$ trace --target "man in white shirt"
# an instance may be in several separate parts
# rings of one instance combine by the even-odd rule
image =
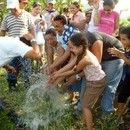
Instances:
[[[10,37],[0,37],[0,67],[1,67],[7,64],[15,57],[20,56],[32,59],[33,60],[40,60],[41,58],[41,54],[39,50],[39,48],[36,43],[36,41],[31,34],[27,34],[23,36],[28,40],[30,40],[30,44],[33,46],[31,47],[27,45],[21,41],[20,40],[17,36],[16,38]]]

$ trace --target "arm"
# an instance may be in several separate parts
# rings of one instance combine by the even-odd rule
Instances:
[[[31,33],[29,33],[22,36],[28,40],[30,40],[31,44],[31,45],[33,49],[27,52],[24,56],[24,57],[29,58],[33,60],[40,60],[42,56],[40,52],[39,46],[37,45],[36,41]]]
[[[0,36],[5,36],[6,35],[6,31],[4,30],[0,30]]]
[[[113,34],[113,36],[117,36],[119,32],[119,16],[116,20],[115,25],[115,30]]]
[[[33,41],[32,40],[31,45],[36,52],[36,53],[40,53],[40,50],[38,45],[36,41]]]
[[[69,58],[70,54],[70,48],[68,46],[67,49],[62,56],[63,57],[61,57],[49,67],[51,68],[49,69],[53,69],[60,66],[62,64]]]
[[[84,30],[85,28],[86,21],[84,20],[82,20],[78,22],[72,21],[69,22],[71,23],[75,26],[81,30]]]
[[[36,52],[39,53],[40,51],[39,47],[35,39],[34,40],[34,36],[30,33],[28,33],[22,36],[22,37],[26,38],[25,39],[30,41],[31,43],[31,45]]]
[[[126,64],[130,65],[130,59],[126,57],[124,52],[121,51],[114,47],[112,48],[108,48],[108,50],[107,50],[112,56],[117,57],[118,57],[124,60]]]
[[[8,71],[12,73],[16,73],[16,71],[14,67],[9,65],[4,65],[3,68],[4,68]]]
[[[93,4],[94,9],[93,10],[94,15],[93,16],[93,21],[95,26],[98,26],[100,22],[101,17],[101,13],[99,11],[100,0],[94,0],[92,6]]]
[[[62,47],[60,43],[58,43],[57,48],[57,56],[54,61],[54,64],[62,57],[65,51]]]
[[[75,74],[70,77],[66,79],[66,84],[65,85],[67,86],[72,84],[76,82],[77,81],[76,76]],[[79,77],[81,77],[81,78],[85,76],[83,71],[82,70],[79,74],[78,72]]]
[[[54,74],[54,78],[65,77],[67,77],[80,72],[85,68],[88,63],[87,59],[84,57],[78,64],[76,67],[76,70],[74,70],[74,68],[71,70],[69,70],[65,72],[60,73],[56,73]]]
[[[73,67],[74,67],[74,66],[76,62],[76,58],[74,58],[74,59],[62,68],[61,69],[57,71],[57,73],[61,73],[69,70]]]
[[[98,9],[94,9],[94,17],[93,21],[95,26],[98,26],[100,22],[101,16],[101,14]]]
[[[54,59],[54,52],[53,47],[47,44],[47,58],[48,66],[49,68],[52,63],[53,63]]]
[[[29,51],[24,55],[24,57],[29,58],[33,60],[41,60],[42,55],[41,54],[40,52],[37,52],[33,49]]]
[[[99,40],[95,41],[95,42],[92,46],[90,50],[91,50],[91,51],[97,58],[99,62],[100,63],[101,63],[103,52],[103,42]]]

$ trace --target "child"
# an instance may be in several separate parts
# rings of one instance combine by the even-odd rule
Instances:
[[[85,31],[88,31],[89,23],[91,19],[92,9],[90,9],[85,12],[86,23],[85,27]]]
[[[88,50],[88,45],[86,37],[81,33],[75,33],[70,39],[68,44],[69,44],[71,52],[72,53],[75,55],[75,67],[71,70],[69,70],[65,72],[55,72],[53,76],[51,77],[54,79],[56,79],[60,77],[67,77],[77,73],[81,71],[84,71],[85,76],[87,80],[86,88],[85,89],[84,93],[82,97],[82,107],[84,114],[85,120],[87,127],[88,130],[93,130],[93,122],[91,108],[93,108],[94,105],[104,89],[105,79],[106,74],[104,72],[101,68],[101,66],[98,61],[96,57]]]
[[[124,107],[128,97],[130,96],[130,27],[124,27],[126,28],[122,28],[120,31],[120,39],[125,49],[125,52],[123,52],[119,50],[118,49],[113,47],[114,48],[109,48],[108,51],[111,55],[112,53],[112,56],[115,56],[121,58],[125,61],[124,70],[125,77],[122,83],[122,87],[119,91],[118,100],[118,118],[121,117],[120,112],[121,114]]]
[[[95,17],[94,21],[95,25],[99,26],[98,27],[98,31],[107,33],[107,34],[115,36],[118,34],[119,24],[119,15],[116,11],[112,10],[115,8],[115,2],[112,0],[104,0],[103,5],[103,9],[99,11],[97,9],[97,12],[95,12],[94,19]]]

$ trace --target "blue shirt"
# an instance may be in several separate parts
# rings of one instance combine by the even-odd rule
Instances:
[[[124,66],[124,73],[128,75],[130,75],[130,65],[126,64]],[[125,56],[129,59],[130,59],[130,50],[127,52],[125,52]]]
[[[68,43],[69,40],[72,35],[77,32],[80,32],[77,28],[70,24],[69,25],[65,25],[64,28],[64,32],[63,30],[62,35],[58,35],[57,33],[57,40],[61,45],[64,49],[65,51],[67,49]]]

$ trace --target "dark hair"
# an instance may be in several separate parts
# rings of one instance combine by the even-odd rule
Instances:
[[[88,9],[90,10],[85,11],[85,16],[88,14],[92,14],[92,9]]]
[[[25,38],[24,37],[20,37],[20,41],[21,41],[26,44],[26,45],[31,46],[31,42]]]
[[[80,8],[80,4],[79,3],[75,1],[75,2],[70,3],[74,5],[78,8]]]
[[[66,20],[65,16],[61,15],[57,15],[54,17],[54,21],[60,21],[64,26],[66,24]]]
[[[64,13],[68,13],[69,11],[69,9],[67,8],[63,8],[62,12]]]
[[[104,0],[103,5],[106,6],[110,6],[112,8],[116,7],[115,6],[115,2],[112,0]]]
[[[54,36],[56,36],[56,32],[54,28],[50,28],[46,30],[45,35],[52,34]]]
[[[126,34],[129,40],[130,40],[130,27],[124,27],[120,30],[120,34]]]
[[[80,8],[80,4],[76,1],[71,3],[71,4],[75,5],[79,10],[79,11],[83,12],[82,11]]]
[[[77,65],[82,58],[84,55],[85,57],[86,51],[86,50],[88,47],[88,41],[86,35],[82,33],[77,33],[73,34],[70,38],[70,42],[71,40],[72,44],[74,44],[74,46],[78,46],[82,45],[83,46],[83,50],[81,55],[79,55],[77,59],[76,64]],[[76,70],[76,67],[73,69]]]
[[[38,6],[42,6],[40,2],[33,2],[32,7],[34,8]]]

